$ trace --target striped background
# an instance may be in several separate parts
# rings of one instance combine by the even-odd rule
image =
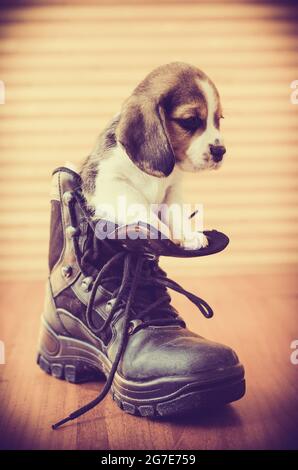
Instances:
[[[18,5],[0,11],[0,78],[6,85],[6,104],[0,106],[0,147],[1,157],[0,180],[0,279],[42,279],[46,276],[49,214],[49,186],[51,169],[69,159],[77,164],[88,154],[98,133],[139,81],[154,67],[175,60],[190,62],[202,68],[215,82],[221,92],[225,118],[223,127],[228,153],[225,164],[219,172],[187,176],[185,180],[185,202],[204,202],[206,227],[224,230],[231,238],[230,247],[222,254],[200,260],[162,260],[172,275],[179,272],[195,276],[201,273],[224,273],[269,272],[294,269],[297,262],[297,120],[298,106],[290,103],[290,83],[298,78],[297,25],[297,10],[284,3],[233,1],[199,2],[165,1],[107,1],[51,0],[25,1],[6,3]]]

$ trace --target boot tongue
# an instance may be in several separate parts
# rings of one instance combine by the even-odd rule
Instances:
[[[143,265],[142,274],[138,284],[137,293],[133,305],[133,309],[136,314],[135,318],[138,318],[137,312],[143,310],[162,298],[164,298],[163,308],[157,307],[153,309],[146,315],[141,318],[144,320],[149,320],[167,318],[173,318],[173,315],[176,316],[175,309],[170,304],[171,299],[164,286],[156,284],[151,279],[158,275],[161,276],[166,274],[159,268],[157,260],[148,260],[146,259]],[[132,264],[130,274],[132,279],[135,271],[135,263]],[[136,262],[137,256],[141,256],[136,254],[135,262]]]
[[[150,225],[140,221],[141,222],[119,226],[114,230],[109,231],[110,235],[113,235],[114,239],[120,244],[130,251],[142,253],[153,254],[157,256],[186,257],[198,257],[213,254],[221,251],[225,249],[229,242],[229,238],[224,234],[215,230],[211,230],[203,232],[208,239],[208,246],[195,249],[186,249],[176,244],[170,239]],[[108,221],[102,221],[102,226],[108,225]]]
[[[164,274],[157,264],[157,261],[149,260],[145,260],[143,266],[141,275],[137,289],[137,293],[133,303],[133,309],[136,314],[136,319],[138,310],[142,311],[162,297],[165,296],[164,306],[167,298],[169,305],[170,297],[164,286],[158,285],[151,281],[153,276]],[[111,271],[111,276],[115,274],[120,278],[105,282],[104,287],[112,292],[118,287],[123,275],[123,270],[124,260],[121,260]],[[161,313],[160,308],[156,308],[148,313],[145,319],[147,320],[159,318],[171,317],[174,315],[169,313],[164,309]],[[132,280],[135,273],[135,268],[138,256],[144,256],[136,253],[130,267],[130,277]],[[168,308],[170,311],[171,307]]]

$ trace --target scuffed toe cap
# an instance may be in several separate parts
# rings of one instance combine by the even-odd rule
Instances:
[[[158,330],[154,327],[150,327],[135,334],[130,340],[127,347],[119,370],[122,375],[131,380],[145,380],[169,376],[173,377],[198,376],[207,372],[218,371],[232,367],[239,363],[238,357],[232,349],[226,346],[206,339],[193,333],[186,329],[180,328],[162,328]]]

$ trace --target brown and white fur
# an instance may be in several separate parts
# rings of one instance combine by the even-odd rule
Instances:
[[[140,83],[123,105],[121,111],[111,122],[99,137],[93,151],[83,164],[81,171],[84,194],[89,204],[94,208],[97,215],[101,215],[101,207],[108,205],[117,205],[120,196],[125,196],[127,205],[134,204],[150,208],[150,204],[181,204],[181,180],[183,171],[197,172],[207,169],[215,169],[220,167],[225,150],[220,132],[220,122],[222,111],[218,91],[210,79],[196,67],[180,62],[175,62],[156,68]],[[188,248],[199,248],[208,244],[207,239],[201,234],[195,234],[186,230],[176,241]],[[164,233],[170,236],[174,233],[174,225],[181,224],[181,232],[184,221],[171,218],[166,222],[159,219],[158,215],[150,213],[150,223]],[[115,222],[123,224],[140,221],[140,214],[120,214]]]

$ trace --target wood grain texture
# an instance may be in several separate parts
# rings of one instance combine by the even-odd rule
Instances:
[[[118,408],[109,395],[101,405],[78,420],[57,431],[52,431],[49,425],[95,397],[101,387],[101,383],[74,385],[53,378],[44,373],[35,363],[39,318],[43,301],[43,282],[1,283],[1,310],[6,313],[1,318],[1,336],[6,346],[6,365],[0,365],[0,447],[24,449],[248,449],[281,449],[298,448],[298,412],[297,379],[298,367],[290,363],[290,344],[297,336],[297,299],[295,295],[298,276],[288,275],[251,275],[190,278],[176,274],[175,278],[187,288],[205,298],[215,309],[215,317],[211,320],[203,319],[193,305],[178,295],[174,295],[174,303],[193,330],[209,338],[229,345],[236,350],[246,369],[247,393],[242,400],[221,409],[176,420],[150,420],[127,415]]]
[[[0,279],[44,279],[46,275],[46,256],[48,239],[49,211],[48,197],[51,171],[68,160],[78,163],[88,154],[99,132],[142,78],[156,66],[175,60],[190,62],[205,70],[216,83],[221,93],[225,117],[223,129],[228,151],[225,164],[219,172],[186,175],[184,198],[187,203],[204,203],[206,227],[221,229],[231,237],[230,248],[218,257],[198,262],[184,261],[183,268],[193,277],[201,267],[205,274],[260,272],[274,272],[286,269],[293,270],[297,264],[297,107],[290,103],[290,83],[297,78],[298,69],[297,40],[297,13],[293,6],[281,3],[220,0],[213,2],[168,0],[86,1],[80,0],[2,2],[10,7],[1,11],[0,76],[6,87],[6,104],[0,106]],[[167,269],[181,270],[181,262],[174,259],[163,262]]]

